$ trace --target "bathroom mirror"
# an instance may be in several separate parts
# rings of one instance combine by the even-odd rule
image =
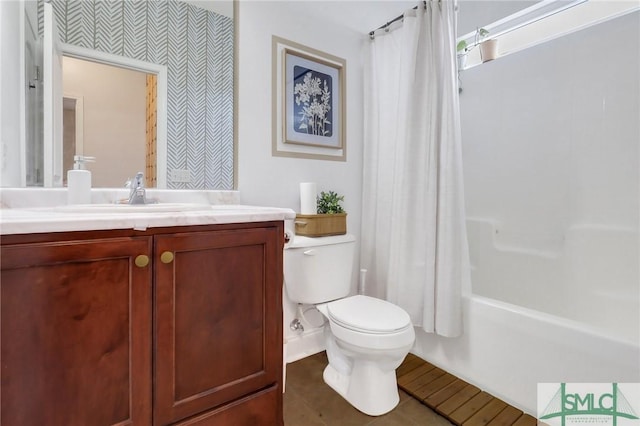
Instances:
[[[166,116],[167,112],[167,76],[166,67],[147,62],[135,61],[121,56],[105,54],[94,50],[83,49],[63,44],[62,71],[63,105],[62,118],[62,174],[63,186],[67,184],[65,171],[74,167],[74,156],[93,157],[100,160],[86,164],[92,173],[92,186],[97,187],[120,187],[137,171],[143,171],[145,178],[145,186],[150,187],[167,188],[166,158],[167,148]]]
[[[120,187],[129,175],[145,170],[150,176],[156,166],[158,180],[148,179],[148,186],[177,189],[233,189],[235,164],[234,105],[234,1],[187,1],[119,2],[52,0],[51,4],[63,57],[61,63],[67,64],[67,56],[84,59],[80,52],[95,52],[99,60],[88,59],[97,63],[110,64],[104,57],[120,57],[165,69],[165,90],[158,85],[158,103],[164,98],[166,118],[156,124],[166,129],[166,144],[159,143],[156,150],[156,165],[142,165],[133,159],[149,153],[149,136],[149,119],[156,109],[147,106],[143,123],[134,125],[122,120],[108,119],[119,115],[101,109],[94,113],[92,108],[104,106],[102,101],[95,100],[78,89],[60,89],[63,97],[53,96],[53,100],[61,110],[59,121],[65,116],[70,124],[65,131],[84,147],[78,154],[96,157],[96,162],[88,165],[87,169],[95,168],[95,186]],[[47,104],[43,98],[44,132],[26,140],[26,148],[37,160],[27,159],[27,186],[63,186],[71,150],[48,147],[50,136],[47,130]],[[98,138],[90,134],[89,123],[98,120],[103,127],[123,128],[136,127],[136,134],[131,141],[119,141],[128,137]],[[93,85],[105,92],[119,92],[129,96],[134,90],[114,87],[108,90],[105,78],[97,74]],[[38,0],[38,24],[41,35],[44,31],[44,3]],[[47,150],[57,165],[48,167]],[[139,100],[125,102],[119,104],[140,104]],[[84,126],[78,124],[77,118],[84,119]],[[77,64],[72,67],[74,72],[79,72]],[[46,174],[54,176],[46,181]],[[81,80],[75,76],[71,81]],[[100,149],[91,149],[92,144]]]

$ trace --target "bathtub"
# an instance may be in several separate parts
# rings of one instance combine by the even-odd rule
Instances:
[[[526,250],[516,243],[521,236],[500,236],[500,225],[487,220],[469,219],[468,230],[472,268],[472,291],[467,293],[463,301],[465,334],[459,338],[449,339],[418,331],[413,353],[517,407],[535,416],[537,383],[546,382],[640,382],[640,285],[638,279],[638,231],[631,229],[619,229],[588,225],[572,226],[560,239],[529,244]]]

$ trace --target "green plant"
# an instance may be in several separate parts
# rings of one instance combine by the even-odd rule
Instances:
[[[489,33],[489,31],[483,28],[479,28],[476,32],[476,44],[478,44],[482,42],[487,36]]]
[[[461,54],[466,53],[473,49],[477,45],[481,43],[489,35],[489,31],[484,28],[479,28],[476,30],[474,43],[473,43],[470,48],[466,40],[461,40],[457,43],[456,48],[457,53]]]
[[[344,200],[344,196],[340,196],[336,193],[332,191],[326,192],[322,191],[318,197],[317,195],[317,214],[329,214],[344,213],[344,210],[340,204]]]

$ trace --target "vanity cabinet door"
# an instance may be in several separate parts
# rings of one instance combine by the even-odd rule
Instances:
[[[154,244],[156,284],[155,311],[155,361],[154,424],[164,425],[190,418],[185,424],[274,425],[282,424],[282,271],[283,228],[281,221],[272,226],[248,227],[227,230],[156,235]],[[264,423],[247,420],[254,417],[234,417],[257,407],[265,412],[258,418],[267,419]],[[264,391],[275,386],[267,398]]]
[[[142,266],[145,260],[138,255],[151,257],[151,237],[130,237],[13,244],[17,239],[12,236],[3,240],[1,248],[0,307],[1,333],[0,363],[1,367],[1,424],[27,426],[57,425],[74,426],[129,424],[145,426],[151,424],[151,371],[152,269],[150,265]]]

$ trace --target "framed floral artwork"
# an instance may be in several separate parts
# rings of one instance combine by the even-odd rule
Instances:
[[[273,155],[326,159],[341,161],[346,161],[345,118],[345,73],[346,63],[343,59],[274,36],[274,94],[274,122]]]

